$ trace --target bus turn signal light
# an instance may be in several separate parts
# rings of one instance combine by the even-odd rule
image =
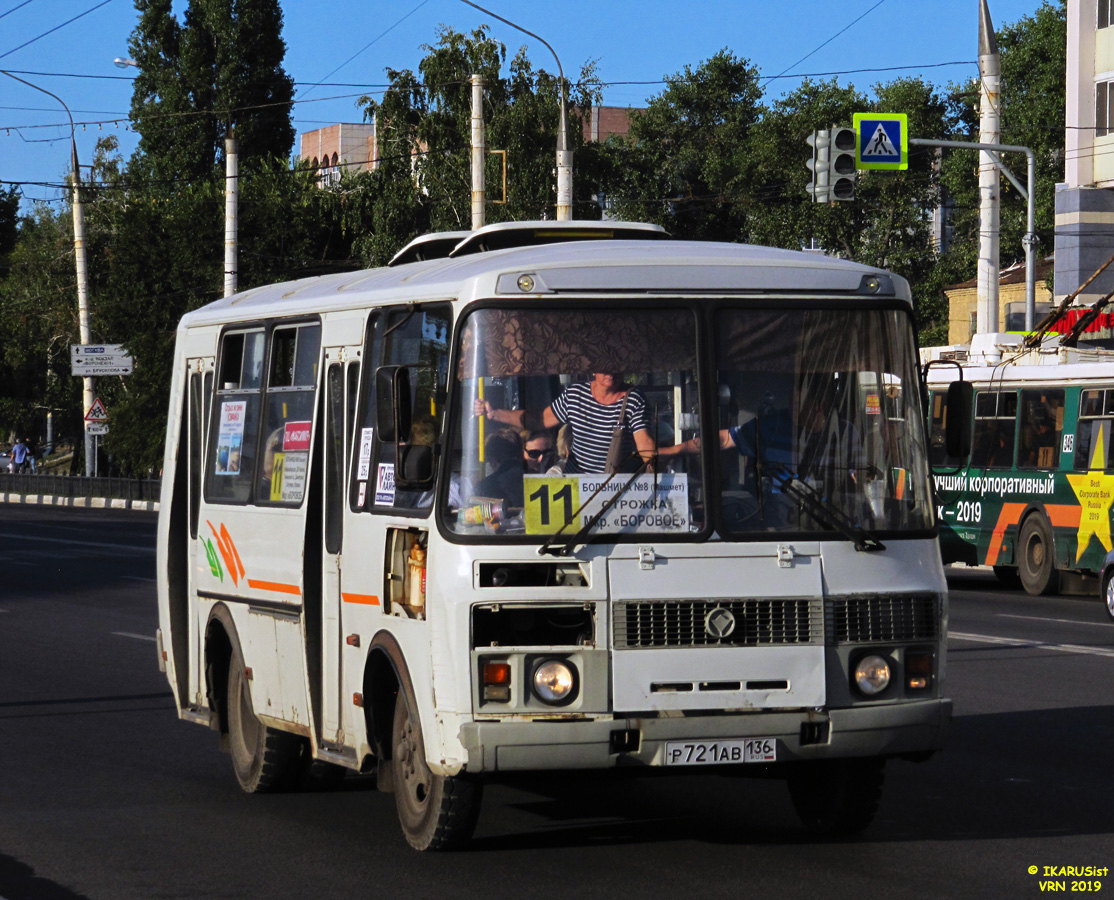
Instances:
[[[509,702],[510,698],[511,666],[506,662],[484,662],[482,666],[483,699],[487,701]]]
[[[931,652],[923,651],[916,652],[906,652],[905,657],[906,685],[909,690],[924,690],[931,685],[933,664]]]

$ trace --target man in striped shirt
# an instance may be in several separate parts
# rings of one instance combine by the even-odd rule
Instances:
[[[496,408],[485,400],[475,400],[474,413],[496,422],[521,427],[539,427],[550,429],[568,423],[572,430],[572,450],[566,472],[592,474],[604,473],[607,469],[609,447],[617,428],[621,429],[620,451],[618,457],[619,469],[630,468],[629,463],[653,459],[655,451],[645,399],[636,390],[626,388],[619,373],[594,373],[590,382],[570,385],[552,403],[539,413],[525,410],[511,410]]]

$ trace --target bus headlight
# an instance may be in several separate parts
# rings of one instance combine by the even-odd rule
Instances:
[[[880,655],[872,654],[862,658],[855,667],[853,674],[853,678],[855,685],[861,693],[867,696],[874,696],[879,694],[887,688],[891,679],[891,672],[889,662]]]
[[[550,705],[564,705],[575,699],[577,688],[577,675],[575,667],[567,661],[550,659],[543,661],[535,668],[533,676],[533,692],[543,702]]]

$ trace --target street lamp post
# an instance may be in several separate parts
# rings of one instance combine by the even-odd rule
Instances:
[[[539,41],[553,54],[559,70],[560,88],[560,119],[558,127],[558,134],[556,158],[557,176],[557,220],[562,221],[572,220],[572,176],[573,154],[569,145],[568,134],[567,85],[559,58],[551,45],[539,36],[469,0],[461,0],[466,4],[518,30]]]
[[[80,176],[76,145],[76,133],[71,113],[64,101],[53,93],[1,69],[3,74],[51,97],[61,104],[69,118],[71,130],[71,178],[74,243],[79,321],[80,342],[85,345],[92,343],[89,319],[87,272],[83,208],[80,192]],[[86,428],[84,432],[85,466],[87,476],[93,476],[95,459],[94,438]],[[95,400],[95,384],[93,376],[83,376],[83,416],[91,409]]]

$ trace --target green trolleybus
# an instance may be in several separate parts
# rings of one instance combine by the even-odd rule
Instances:
[[[938,352],[927,373],[930,401],[932,459],[943,562],[991,566],[1005,584],[1019,584],[1034,595],[1056,592],[1065,574],[1088,580],[1097,576],[1112,545],[1110,516],[1114,497],[1114,456],[1111,451],[1114,416],[1114,352],[1105,349],[1064,347],[1055,337],[1032,349],[1023,348],[1019,334],[976,335],[969,350]],[[958,455],[946,445],[943,431],[948,418],[959,414],[970,429],[969,445]],[[973,388],[973,402],[953,391],[951,401],[959,410],[949,410],[949,385],[961,380]],[[942,365],[941,354],[951,360]]]

